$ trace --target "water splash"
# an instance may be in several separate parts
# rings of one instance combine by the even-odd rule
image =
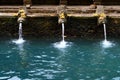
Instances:
[[[54,43],[54,47],[59,49],[68,48],[66,47],[71,46],[71,43],[69,42],[63,41],[62,39],[62,41]]]
[[[70,42],[66,42],[64,38],[65,37],[64,34],[64,23],[62,23],[62,41],[54,43],[54,47],[57,48],[61,49],[62,48],[66,48],[72,44]]]
[[[22,44],[26,41],[22,39],[17,39],[19,40],[14,40],[11,42],[18,44]]]
[[[102,47],[104,48],[108,48],[113,46],[114,44],[112,42],[105,40],[103,41],[102,42]]]
[[[113,46],[113,42],[112,44],[111,42],[107,40],[106,27],[105,23],[103,24],[104,30],[104,41],[102,41],[102,47],[104,48],[108,48]]]
[[[14,40],[11,42],[18,44],[22,44],[26,41],[24,39],[23,41],[22,34],[22,23],[19,23],[19,39],[18,40]]]

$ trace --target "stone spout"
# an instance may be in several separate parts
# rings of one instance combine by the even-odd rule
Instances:
[[[57,12],[58,16],[58,23],[60,24],[61,23],[65,23],[67,20],[67,15],[66,6],[64,5],[60,5],[58,8]]]
[[[20,8],[17,14],[18,18],[17,22],[18,20],[18,23],[24,22],[27,16],[27,15],[26,11],[22,8]]]
[[[106,23],[106,15],[104,11],[104,7],[99,5],[98,7],[97,5],[96,14],[95,12],[94,16],[98,17],[98,24],[102,24]]]

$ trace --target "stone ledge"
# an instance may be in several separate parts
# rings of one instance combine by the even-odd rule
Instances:
[[[57,14],[57,7],[59,6],[32,6],[31,9],[27,9],[28,15],[28,17],[55,17],[59,16]],[[67,6],[67,12],[69,17],[83,17],[87,18],[94,17],[93,14],[94,14],[96,10],[94,9],[90,9],[90,7],[88,6]],[[19,8],[19,7],[23,7],[21,6],[0,6],[0,17],[14,17],[14,14],[17,13],[17,12]],[[105,12],[105,13],[108,17],[115,18],[120,18],[120,8],[119,8],[120,6],[104,6]]]

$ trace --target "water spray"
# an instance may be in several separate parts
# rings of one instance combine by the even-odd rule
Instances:
[[[12,41],[17,44],[21,44],[25,42],[25,40],[23,40],[22,35],[22,25],[26,18],[26,13],[24,9],[22,8],[21,7],[16,15],[18,16],[18,20],[17,20],[19,24],[19,34],[18,32],[19,36],[18,40]]]

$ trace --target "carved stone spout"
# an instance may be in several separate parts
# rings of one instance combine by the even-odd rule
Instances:
[[[104,7],[102,6],[97,6],[96,13],[96,14],[98,18],[98,24],[101,24],[106,23],[106,15],[104,11]]]
[[[64,5],[60,5],[58,8],[57,12],[58,16],[58,23],[64,23],[68,20],[66,20],[67,16],[66,6]]]
[[[18,18],[18,19],[19,24],[20,22],[24,22],[27,16],[26,11],[22,8],[20,8],[17,14]]]

